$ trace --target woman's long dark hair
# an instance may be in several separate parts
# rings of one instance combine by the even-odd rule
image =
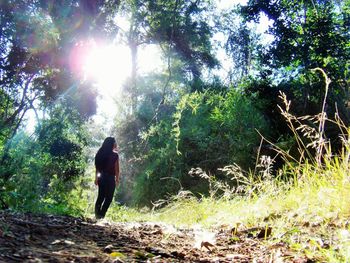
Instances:
[[[95,158],[95,166],[98,171],[103,171],[103,170],[106,166],[108,161],[108,157],[110,156],[113,151],[114,143],[115,145],[116,141],[115,138],[111,137],[107,137],[100,148],[97,152]]]

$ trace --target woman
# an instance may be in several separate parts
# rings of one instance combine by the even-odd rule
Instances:
[[[107,137],[98,151],[95,157],[95,166],[96,170],[95,177],[95,185],[98,185],[98,195],[95,206],[95,215],[97,219],[104,218],[107,211],[112,201],[115,189],[119,183],[120,170],[119,165],[119,156],[116,151],[117,147],[116,140],[112,137]]]

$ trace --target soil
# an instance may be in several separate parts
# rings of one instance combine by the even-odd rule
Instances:
[[[286,244],[275,241],[270,236],[272,229],[263,229],[255,228],[239,230],[225,226],[209,231],[198,229],[180,229],[172,226],[159,223],[120,223],[84,218],[78,218],[66,216],[25,214],[5,212],[0,212],[0,262],[134,262],[280,262],[309,262],[306,257],[291,251]]]

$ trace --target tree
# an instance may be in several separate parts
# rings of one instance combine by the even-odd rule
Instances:
[[[289,132],[275,105],[282,103],[278,99],[278,93],[281,89],[293,102],[291,112],[296,115],[317,115],[323,108],[323,101],[325,94],[325,85],[324,78],[320,72],[312,70],[321,67],[332,81],[329,88],[325,109],[326,115],[332,118],[336,112],[346,124],[350,124],[350,112],[348,107],[349,95],[349,76],[348,78],[350,52],[349,45],[349,1],[326,1],[320,0],[288,1],[250,0],[246,6],[241,8],[242,14],[247,21],[258,21],[261,13],[265,13],[272,22],[268,32],[274,36],[274,40],[269,47],[259,52],[262,70],[259,77],[249,83],[246,90],[257,102],[260,107],[275,125],[276,134],[273,141],[282,140],[288,141]],[[337,153],[341,144],[338,135],[339,131],[337,125],[327,122],[324,129],[325,135],[332,143],[332,150]]]
[[[36,165],[42,169],[50,167],[41,177],[49,176],[55,174],[63,179],[68,179],[81,175],[84,170],[85,160],[83,154],[83,148],[86,143],[81,122],[86,120],[95,113],[96,105],[96,93],[90,83],[84,83],[73,67],[78,65],[72,58],[79,46],[90,34],[98,23],[106,23],[98,14],[104,14],[101,10],[102,1],[86,1],[80,0],[58,1],[25,0],[15,1],[1,1],[0,6],[0,140],[0,181],[1,187],[11,182],[11,177],[22,173],[30,177],[26,172],[31,167],[14,166],[18,160],[26,165],[33,163],[31,156],[14,148],[16,142],[15,137],[24,122],[26,114],[30,109],[36,112],[38,120],[38,130],[31,140],[36,143],[33,155],[42,156],[47,162],[37,160]],[[71,118],[62,119],[60,115],[55,113],[60,106],[64,115],[70,115]],[[75,132],[81,135],[81,139],[75,139]],[[45,119],[39,120],[39,110]],[[36,146],[40,143],[44,144],[42,148]],[[0,201],[4,194],[0,193]]]
[[[322,79],[309,71],[317,67],[323,68],[332,80],[330,100],[328,101],[330,112],[334,111],[334,103],[338,101],[338,107],[348,122],[350,116],[344,106],[347,95],[346,91],[348,87],[347,74],[349,63],[350,51],[348,47],[349,39],[349,26],[346,22],[348,1],[338,4],[334,1],[314,1],[310,0],[300,1],[288,1],[250,0],[246,7],[242,7],[242,14],[249,20],[258,20],[260,13],[264,12],[274,23],[268,32],[274,36],[274,41],[266,53],[261,55],[263,64],[271,69],[277,69],[285,83],[288,79],[297,84],[292,92],[299,101],[300,108],[299,113],[314,113],[319,111],[324,92]]]
[[[126,38],[126,43],[130,46],[132,61],[132,69],[130,83],[129,81],[132,105],[135,111],[138,93],[137,92],[137,50],[139,46],[147,44],[159,44],[168,57],[174,57],[174,53],[184,62],[183,73],[186,77],[190,72],[190,76],[186,78],[193,84],[193,90],[201,89],[201,83],[200,78],[203,67],[213,68],[218,65],[218,61],[214,57],[212,53],[210,39],[212,35],[212,29],[208,22],[204,17],[210,13],[211,3],[205,0],[199,1],[185,1],[181,0],[163,1],[145,1],[134,0],[130,1],[125,1],[121,6],[122,13],[129,15],[129,30],[125,32]]]
[[[147,131],[154,124],[170,118],[174,111],[180,93],[205,89],[201,76],[203,69],[213,67],[218,64],[212,53],[210,38],[212,34],[212,29],[205,17],[210,11],[211,5],[210,1],[184,1],[180,0],[164,1],[145,1],[132,0],[122,2],[119,11],[121,15],[128,18],[129,23],[128,28],[117,37],[130,47],[132,62],[132,70],[130,79],[125,84],[127,102],[116,124],[116,130],[121,145],[125,145],[123,152],[128,164],[124,169],[129,179],[131,185],[143,169],[138,161],[149,149],[148,144],[142,142],[140,134]],[[137,71],[137,60],[138,50],[141,46],[150,44],[159,45],[168,67],[162,72],[141,76]]]
[[[247,22],[241,19],[239,12],[236,7],[235,9],[221,13],[219,17],[217,17],[218,32],[222,34],[224,38],[224,45],[222,46],[232,61],[232,68],[229,73],[229,78],[231,83],[234,82],[239,83],[242,79],[252,75],[254,70],[257,70],[258,56],[258,51],[262,48],[259,44],[260,37],[254,31],[248,27]]]
[[[148,1],[147,5],[149,12],[146,22],[149,29],[150,36],[161,44],[165,45],[168,51],[176,53],[185,63],[184,69],[190,73],[193,86],[191,90],[200,90],[202,82],[200,81],[201,71],[204,66],[212,68],[218,65],[218,62],[212,53],[212,46],[210,40],[213,34],[213,30],[209,23],[210,21],[206,18],[211,14],[213,6],[210,1],[203,0],[201,1],[191,1],[176,0],[172,1]]]

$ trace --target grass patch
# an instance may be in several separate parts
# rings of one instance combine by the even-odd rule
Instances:
[[[215,177],[208,175],[199,168],[193,169],[192,173],[208,180],[211,196],[198,199],[186,191],[171,198],[162,209],[143,212],[128,208],[114,207],[109,215],[111,219],[119,221],[160,221],[180,227],[191,227],[200,225],[205,228],[219,228],[227,226],[233,227],[238,225],[242,228],[259,227],[272,227],[272,235],[264,242],[277,243],[282,242],[298,253],[305,255],[312,261],[323,262],[350,262],[350,170],[349,166],[350,154],[350,129],[344,125],[336,115],[335,122],[326,118],[324,101],[322,113],[316,116],[310,116],[296,117],[289,113],[290,103],[283,93],[281,97],[285,104],[285,109],[280,108],[291,129],[299,149],[300,157],[296,159],[275,145],[276,149],[285,159],[287,164],[284,169],[279,172],[277,177],[271,174],[272,161],[265,156],[261,156],[261,163],[253,173],[245,173],[236,166],[228,166],[222,170],[235,181],[235,187],[230,187],[227,183],[217,181]],[[325,136],[324,129],[326,121],[338,124],[343,145],[343,149],[340,155],[333,155],[330,144]],[[322,71],[326,80],[326,96],[330,81],[321,69],[317,69]]]
[[[233,195],[229,198],[223,198],[205,197],[198,199],[190,195],[173,197],[173,201],[163,208],[155,211],[146,211],[142,212],[138,210],[124,207],[113,207],[108,214],[110,219],[123,222],[148,221],[169,223],[179,227],[191,227],[200,225],[204,228],[212,228],[233,227],[239,224],[241,229],[253,227],[264,227],[268,226],[272,228],[272,234],[266,242],[276,243],[284,242],[297,253],[306,254],[311,260],[329,262],[350,262],[350,227],[349,223],[350,211],[350,188],[349,167],[345,160],[338,159],[321,167],[314,165],[299,165],[297,170],[302,171],[297,180],[283,181],[276,179],[264,182],[265,189],[249,196],[239,195]]]

